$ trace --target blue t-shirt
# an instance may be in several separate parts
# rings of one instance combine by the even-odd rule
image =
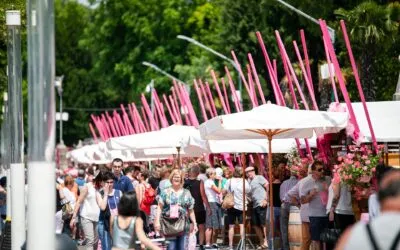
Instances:
[[[79,177],[75,179],[76,184],[77,182],[78,187],[81,187],[85,185],[86,181],[82,178]]]
[[[134,189],[131,180],[126,176],[121,176],[119,179],[115,177],[114,179],[114,183],[113,188],[117,190],[119,190],[124,193],[126,192],[133,191]]]

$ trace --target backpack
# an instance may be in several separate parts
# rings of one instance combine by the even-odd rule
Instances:
[[[146,213],[148,215],[150,215],[150,208],[154,201],[156,196],[156,193],[154,189],[149,185],[148,187],[145,187],[145,189],[142,200],[140,205],[140,209]]]

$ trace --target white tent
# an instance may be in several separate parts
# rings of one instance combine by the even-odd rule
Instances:
[[[372,126],[374,130],[375,136],[378,142],[400,142],[400,101],[384,101],[380,102],[367,102],[367,106],[371,120]],[[361,131],[365,137],[364,142],[372,142],[371,138],[371,134],[368,125],[363,106],[361,102],[352,103],[352,105],[357,121]],[[347,106],[344,104],[340,104],[344,107]]]

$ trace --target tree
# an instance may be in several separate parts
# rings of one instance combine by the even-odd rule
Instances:
[[[350,10],[338,9],[335,13],[341,18],[345,20],[349,28],[349,34],[356,52],[359,56],[360,72],[360,76],[362,83],[365,96],[367,101],[372,101],[376,100],[378,87],[387,85],[387,83],[379,83],[379,74],[384,72],[378,72],[379,66],[379,61],[390,61],[395,59],[398,54],[393,58],[393,52],[389,51],[398,40],[399,19],[400,4],[397,2],[386,5],[380,5],[371,1],[367,1]],[[387,58],[385,60],[382,56]]]

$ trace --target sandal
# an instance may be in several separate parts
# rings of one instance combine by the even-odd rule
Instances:
[[[257,248],[257,250],[259,250],[268,249],[268,245],[266,244],[262,244],[264,245],[259,245]]]

